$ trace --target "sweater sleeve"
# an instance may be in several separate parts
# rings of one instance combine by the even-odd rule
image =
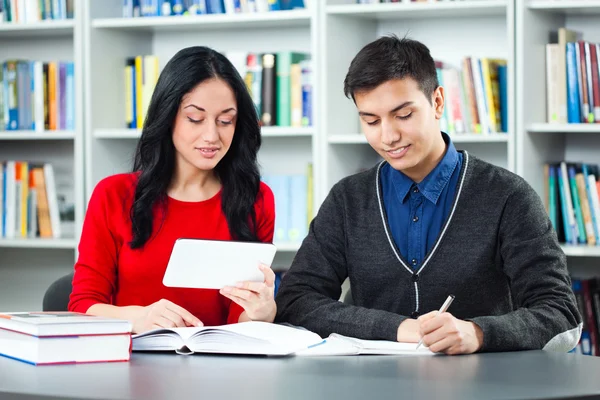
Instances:
[[[405,317],[386,311],[365,308],[342,303],[338,300],[341,294],[341,286],[347,276],[344,204],[338,192],[341,188],[339,183],[331,191],[321,206],[318,214],[310,225],[309,233],[303,242],[289,270],[284,277],[276,297],[277,309],[276,322],[284,322],[303,327],[325,337],[335,332],[344,335],[366,339],[382,339],[396,341],[398,327]]]
[[[482,328],[484,341],[482,351],[505,351],[535,349],[559,351],[569,351],[577,345],[581,333],[582,321],[571,286],[571,281],[567,270],[566,257],[559,245],[556,234],[539,197],[527,183],[522,181],[516,191],[509,196],[504,208],[499,230],[499,249],[504,272],[508,278],[514,303],[514,311],[504,315],[475,317],[472,321]]]
[[[89,202],[83,226],[82,233],[78,248],[79,254],[74,270],[75,270],[69,304],[69,311],[85,313],[93,305],[98,303],[111,304],[113,294],[115,290],[117,276],[117,244],[111,231],[110,216],[117,213],[110,214],[111,209],[107,195],[109,188],[107,180],[103,180],[96,187]]]
[[[261,183],[259,199],[258,200],[255,209],[256,214],[257,236],[260,242],[272,243],[274,235],[275,209],[274,202],[274,196],[270,188],[266,184]],[[228,324],[237,323],[241,314],[245,310],[241,306],[231,300],[229,308],[229,312],[227,322]]]

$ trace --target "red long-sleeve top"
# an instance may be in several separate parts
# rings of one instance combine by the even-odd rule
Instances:
[[[215,289],[195,289],[167,287],[161,284],[175,240],[181,237],[218,240],[231,240],[227,222],[221,208],[221,193],[201,202],[183,202],[168,197],[166,215],[157,209],[154,213],[153,233],[142,249],[131,249],[128,243],[132,240],[130,210],[133,201],[137,175],[132,173],[115,175],[104,179],[98,183],[89,202],[79,246],[79,255],[75,267],[72,292],[68,310],[85,313],[93,305],[99,303],[120,306],[146,306],[164,298],[186,309],[200,319],[206,326],[236,323],[244,309],[222,295]],[[257,226],[257,235],[260,241],[269,242],[273,241],[275,212],[273,193],[266,184],[261,183],[255,207]]]

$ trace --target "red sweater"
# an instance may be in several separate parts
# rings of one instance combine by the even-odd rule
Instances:
[[[137,305],[146,306],[164,298],[186,309],[197,317],[206,325],[219,325],[238,322],[239,315],[243,312],[242,308],[222,295],[215,289],[193,289],[164,287],[162,280],[175,240],[181,237],[220,240],[231,240],[226,219],[221,209],[221,192],[210,199],[200,202],[183,202],[168,197],[166,218],[159,212],[155,213],[152,236],[143,248],[132,250],[128,244],[132,239],[129,213],[133,200],[136,181],[136,174],[120,174],[106,178],[98,183],[89,202],[79,246],[79,255],[76,264],[69,310],[84,313],[93,305],[99,303],[121,306]],[[273,241],[275,212],[273,192],[262,182],[255,207],[257,222],[257,233],[260,241],[269,242]]]

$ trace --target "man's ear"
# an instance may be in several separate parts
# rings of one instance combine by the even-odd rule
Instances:
[[[432,97],[432,104],[435,110],[435,116],[437,120],[441,119],[443,115],[445,102],[445,94],[443,86],[438,86],[435,90]]]

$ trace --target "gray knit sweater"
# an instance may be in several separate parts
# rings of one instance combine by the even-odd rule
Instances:
[[[482,328],[484,339],[482,351],[502,351],[528,349],[567,351],[576,346],[581,333],[581,319],[571,287],[564,254],[539,197],[523,179],[516,175],[463,152],[464,160],[453,206],[437,240],[417,272],[413,271],[397,249],[390,232],[382,200],[379,174],[383,163],[367,171],[343,179],[333,187],[310,226],[309,232],[281,284],[276,299],[278,309],[276,321],[302,326],[325,337],[334,332],[358,338],[396,340],[398,326],[404,319],[418,316],[439,308],[450,293],[456,297],[448,311],[457,318],[472,321]],[[354,306],[340,302],[341,284],[349,276]]]

